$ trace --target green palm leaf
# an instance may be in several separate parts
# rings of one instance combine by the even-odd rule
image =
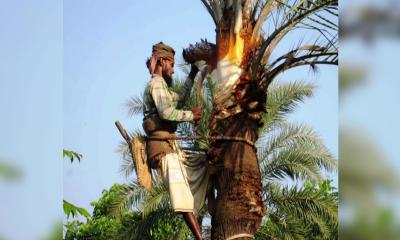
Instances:
[[[321,140],[313,130],[303,125],[298,125],[289,124],[285,125],[281,125],[279,129],[275,129],[275,133],[263,138],[265,144],[259,147],[259,159],[262,176],[266,182],[269,179],[284,179],[288,177],[295,181],[297,178],[314,182],[321,179],[321,170],[334,171],[337,167],[337,162],[330,152],[323,144]]]
[[[128,110],[128,115],[131,116],[136,115],[134,114],[139,114],[143,113],[143,98],[142,96],[138,97],[137,96],[135,97],[130,97],[128,101],[125,104]]]
[[[82,158],[82,154],[77,153],[73,151],[65,149],[63,149],[63,158],[68,157],[70,159],[71,163],[76,159],[80,162],[81,158]]]
[[[140,186],[136,181],[133,181],[128,184],[123,185],[123,186],[118,192],[117,190],[117,195],[115,199],[112,204],[112,209],[111,207],[110,215],[113,217],[119,217],[124,211],[135,208],[138,209],[141,204],[148,194],[147,190]]]
[[[260,132],[266,131],[271,131],[272,127],[285,121],[285,117],[290,113],[292,113],[299,103],[304,101],[306,97],[311,97],[315,88],[313,84],[309,83],[299,82],[290,82],[292,83],[278,84],[272,84],[269,88],[268,92],[267,107],[267,113],[263,115],[263,119],[264,127],[260,129]]]
[[[170,207],[170,202],[169,193],[167,188],[164,184],[160,182],[154,186],[153,187],[149,194],[146,195],[141,204],[140,207],[142,211],[143,217],[145,217],[149,215],[149,214],[157,209],[162,208],[166,208]]]
[[[324,192],[316,191],[312,189],[303,187],[304,188],[290,187],[286,186],[282,187],[276,184],[269,184],[266,188],[270,207],[274,210],[279,209],[279,213],[283,214],[283,216],[290,217],[303,221],[308,224],[316,224],[323,233],[324,230],[327,235],[327,225],[331,224],[330,229],[334,229],[337,227],[338,213],[338,196],[334,194],[325,194]]]
[[[63,209],[66,216],[68,218],[72,215],[73,218],[78,216],[78,214],[79,214],[83,216],[88,220],[90,219],[90,215],[88,211],[86,209],[79,207],[76,206],[65,200],[63,200]]]

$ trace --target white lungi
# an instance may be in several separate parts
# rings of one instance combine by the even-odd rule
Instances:
[[[174,152],[166,155],[161,161],[161,165],[164,183],[168,186],[171,200],[171,204],[174,212],[192,212],[197,216],[204,203],[207,190],[209,177],[207,171],[207,167],[205,163],[205,154],[186,155],[180,148],[176,140],[174,143]]]

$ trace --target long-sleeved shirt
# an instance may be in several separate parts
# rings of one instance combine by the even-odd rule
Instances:
[[[193,121],[193,115],[192,111],[188,111],[177,109],[178,101],[185,100],[190,94],[191,89],[193,85],[193,80],[188,77],[186,80],[179,93],[177,93],[168,88],[168,86],[164,79],[160,76],[156,74],[153,74],[151,79],[148,83],[145,90],[144,95],[144,104],[143,112],[145,118],[152,114],[158,114],[161,119],[180,122],[181,121]]]

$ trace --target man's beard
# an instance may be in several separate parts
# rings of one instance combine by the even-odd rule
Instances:
[[[164,79],[169,87],[172,85],[172,76],[171,76],[167,73],[164,71],[162,73]]]

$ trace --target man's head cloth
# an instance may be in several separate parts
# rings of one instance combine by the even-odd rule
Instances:
[[[152,55],[156,57],[156,58],[160,58],[167,59],[173,62],[174,60],[174,58],[175,52],[173,48],[167,45],[162,42],[161,42],[154,45],[153,44],[152,51]]]

